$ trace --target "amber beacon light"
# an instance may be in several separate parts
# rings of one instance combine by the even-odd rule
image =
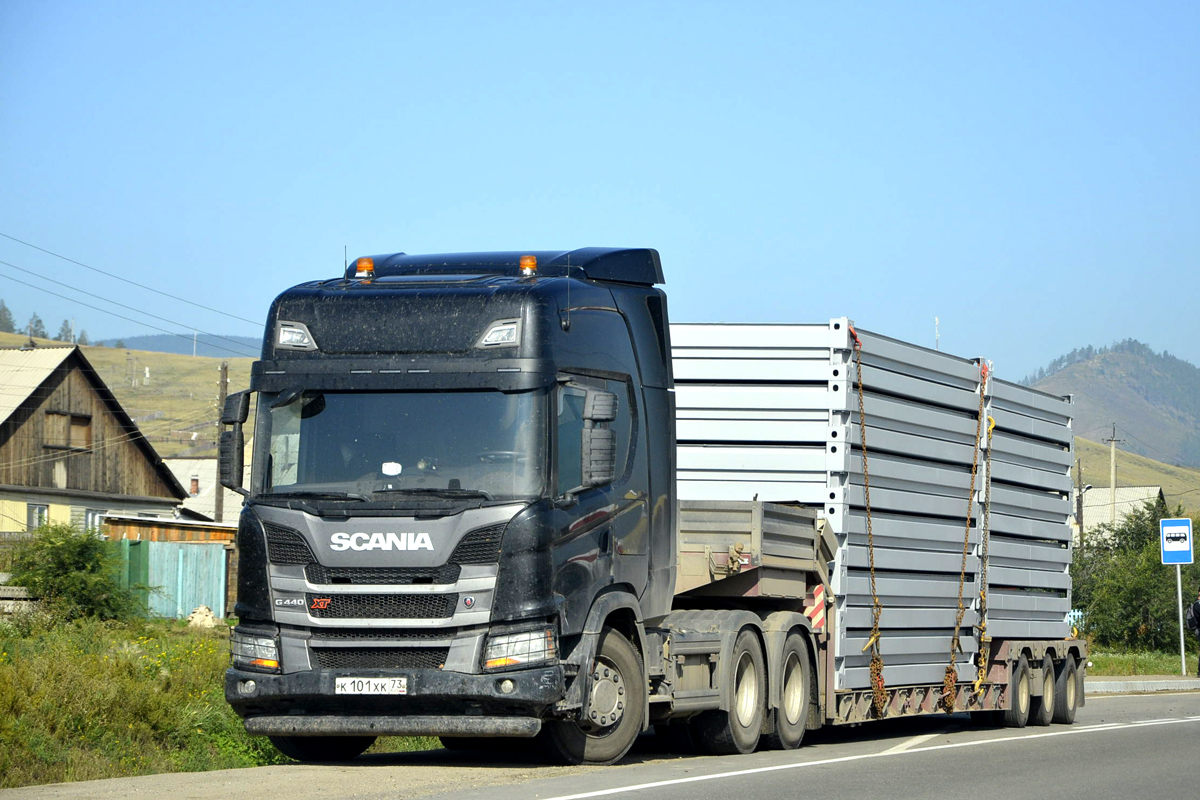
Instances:
[[[523,276],[532,276],[536,274],[537,268],[537,258],[533,255],[524,255],[520,257],[520,269]]]
[[[369,257],[361,257],[356,260],[356,270],[355,277],[360,278],[365,278],[369,279],[373,277],[375,269],[373,259]]]

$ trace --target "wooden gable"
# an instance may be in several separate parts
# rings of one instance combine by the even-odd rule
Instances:
[[[100,494],[181,500],[186,493],[77,348],[47,371],[44,378],[0,425],[0,485],[87,492]]]

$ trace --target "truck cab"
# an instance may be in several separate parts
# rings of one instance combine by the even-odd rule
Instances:
[[[355,756],[379,734],[424,734],[448,737],[535,736],[547,723],[552,742],[567,760],[586,760],[584,750],[633,737],[646,725],[644,688],[634,711],[626,707],[625,687],[640,682],[646,621],[665,617],[671,606],[675,569],[674,420],[669,336],[661,264],[655,250],[590,248],[570,251],[358,258],[337,278],[301,284],[282,293],[270,307],[261,360],[254,364],[250,390],[230,397],[223,416],[222,482],[246,495],[238,530],[238,598],[225,695],[251,732],[266,734],[287,754],[306,759]],[[597,662],[609,630],[617,630],[636,656],[638,676],[593,676],[581,664],[606,663],[632,674],[629,652]],[[243,431],[251,405],[255,407],[252,475],[242,484]]]

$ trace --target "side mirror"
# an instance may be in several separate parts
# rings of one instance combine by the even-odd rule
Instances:
[[[246,422],[248,418],[250,391],[242,391],[227,396],[221,417],[221,423],[225,425],[239,425]]]
[[[242,487],[242,478],[244,470],[244,435],[240,422],[230,430],[220,432],[218,465],[221,485],[242,494],[247,494]]]
[[[250,391],[241,391],[228,396],[221,414],[221,423],[232,427],[220,432],[218,458],[219,482],[225,487],[244,495],[249,494],[242,487],[242,480],[244,472],[244,451],[245,441],[242,425],[248,419]]]

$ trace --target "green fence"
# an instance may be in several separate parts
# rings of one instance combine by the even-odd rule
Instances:
[[[208,606],[219,617],[223,616],[225,607],[227,556],[223,543],[201,542],[167,542],[120,540],[121,550],[125,565],[123,581],[126,586],[138,587],[151,615],[169,618],[184,618],[200,605]]]

